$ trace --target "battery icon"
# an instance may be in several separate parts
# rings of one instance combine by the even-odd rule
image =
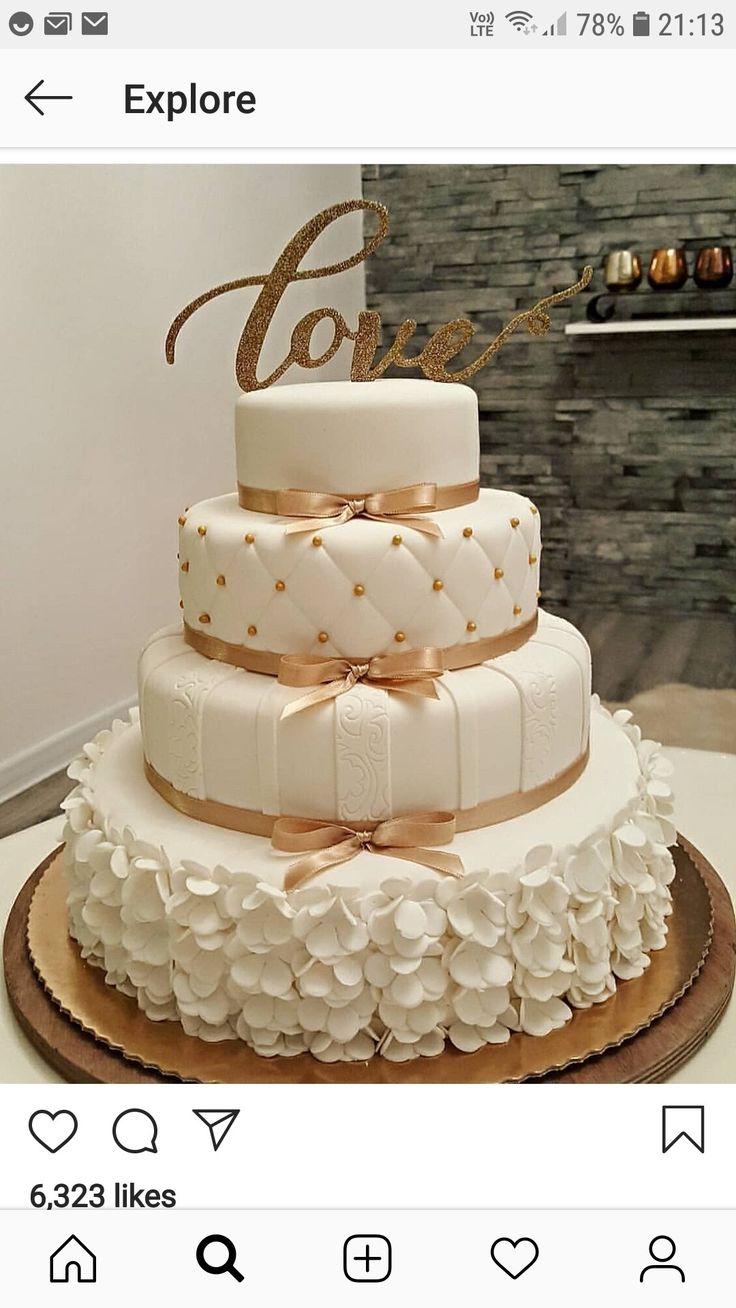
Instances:
[[[639,11],[633,15],[633,33],[634,37],[648,37],[650,34],[651,21],[650,14],[643,11]]]

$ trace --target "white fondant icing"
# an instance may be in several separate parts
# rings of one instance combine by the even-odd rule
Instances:
[[[265,489],[301,489],[356,494],[399,488],[422,482],[461,484],[478,478],[479,450],[477,397],[470,387],[403,378],[366,383],[320,382],[280,386],[244,395],[236,405],[236,458],[239,483]]]
[[[651,951],[664,946],[674,865],[666,847],[675,840],[667,766],[653,743],[642,740],[624,712],[611,717],[598,707],[592,719],[590,766],[569,791],[526,817],[458,837],[451,847],[464,858],[467,875],[459,881],[368,852],[289,895],[281,889],[286,858],[275,855],[265,840],[205,826],[170,809],[145,782],[138,728],[117,722],[88,746],[69,772],[80,784],[65,803],[70,924],[85,959],[105,970],[107,982],[130,994],[153,1020],[178,1019],[187,1032],[207,1040],[241,1038],[264,1056],[308,1051],[323,1061],[366,1059],[376,1050],[394,1061],[439,1054],[447,1040],[466,1052],[508,1039],[512,1029],[542,1036],[567,1021],[572,1009],[604,1000],[615,990],[616,979],[642,975]]]
[[[304,692],[194,653],[178,628],[154,635],[138,663],[142,725],[117,723],[99,735],[69,772],[80,784],[65,803],[70,929],[88,959],[153,1020],[179,1020],[187,1032],[206,1040],[242,1039],[264,1056],[309,1052],[323,1061],[434,1056],[449,1042],[465,1052],[508,1040],[512,1030],[544,1036],[580,1008],[609,998],[619,978],[639,977],[665,940],[674,835],[666,767],[655,745],[643,741],[625,713],[590,712],[590,657],[586,641],[570,624],[540,612],[538,632],[516,651],[439,679],[437,701],[390,693],[361,682],[345,695],[280,721],[282,707]],[[233,494],[188,509],[180,535],[180,582],[185,620],[202,633],[259,650],[362,656],[475,641],[521,626],[537,613],[540,520],[529,500],[512,492],[485,490],[474,504],[432,515],[444,533],[438,540],[401,525],[363,519],[287,537],[285,519],[242,510]],[[264,489],[300,488],[357,495],[430,481],[442,486],[474,480],[478,472],[477,401],[469,388],[413,380],[287,386],[248,395],[236,407],[238,481]],[[571,789],[522,817],[460,835],[451,843],[467,873],[459,880],[368,851],[288,894],[282,888],[291,857],[276,853],[267,841],[196,821],[168,806],[145,780],[142,749],[158,773],[184,794],[248,809],[359,823],[428,809],[459,810],[541,784],[564,770],[586,749],[590,732],[590,761]]]
[[[437,682],[439,700],[393,694],[361,682],[349,693],[279,721],[283,707],[305,693],[282,685],[274,678],[210,661],[189,647],[177,627],[154,635],[141,656],[139,686],[143,736],[149,761],[162,777],[176,786],[175,777],[184,778],[186,793],[261,812],[358,821],[429,809],[466,809],[493,798],[536,787],[567,769],[587,747],[582,723],[590,695],[589,658],[584,638],[567,623],[541,611],[538,633],[519,649],[477,667],[444,674]],[[171,730],[182,697],[187,705],[186,768],[184,772],[180,734]],[[193,686],[205,685],[208,693],[196,692],[196,714],[188,708]]]
[[[242,510],[233,494],[192,505],[180,530],[179,555],[187,570],[178,572],[184,619],[196,630],[251,649],[370,657],[397,650],[396,631],[404,632],[403,649],[428,645],[447,646],[503,633],[527,622],[536,612],[539,581],[540,526],[529,500],[513,491],[482,490],[475,504],[431,514],[444,533],[442,540],[405,527],[358,517],[344,524],[287,536],[285,530],[289,520]],[[312,545],[315,534],[322,538],[321,546]],[[392,544],[395,534],[401,535],[401,545]],[[468,633],[467,622],[475,622],[475,631]]]

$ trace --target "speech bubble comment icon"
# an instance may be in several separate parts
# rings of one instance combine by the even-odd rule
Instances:
[[[157,1153],[156,1141],[158,1130],[157,1123],[150,1113],[143,1109],[131,1108],[120,1113],[113,1123],[112,1130],[113,1139],[118,1147],[125,1152],[135,1154],[148,1152]]]

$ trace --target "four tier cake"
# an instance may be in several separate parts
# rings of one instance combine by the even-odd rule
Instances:
[[[70,930],[86,958],[153,1020],[174,1020],[203,1041],[240,1039],[264,1056],[310,1053],[322,1060],[406,1059],[508,1041],[516,1030],[544,1037],[579,1009],[608,999],[619,980],[638,977],[665,941],[674,834],[666,762],[622,712],[611,717],[592,696],[589,647],[573,625],[539,609],[540,515],[531,500],[512,491],[479,488],[478,402],[472,389],[424,379],[287,385],[244,395],[236,411],[237,492],[187,507],[180,517],[179,577],[183,623],[152,635],[139,663],[140,714],[100,734],[71,769],[79,784],[66,803]]]

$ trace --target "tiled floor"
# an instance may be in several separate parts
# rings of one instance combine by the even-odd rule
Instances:
[[[671,745],[736,753],[736,622],[727,616],[686,617],[613,612],[597,609],[568,610],[563,614],[583,631],[592,649],[595,689],[611,707],[629,704],[645,735]],[[62,771],[0,805],[0,838],[53,816],[72,785]]]

